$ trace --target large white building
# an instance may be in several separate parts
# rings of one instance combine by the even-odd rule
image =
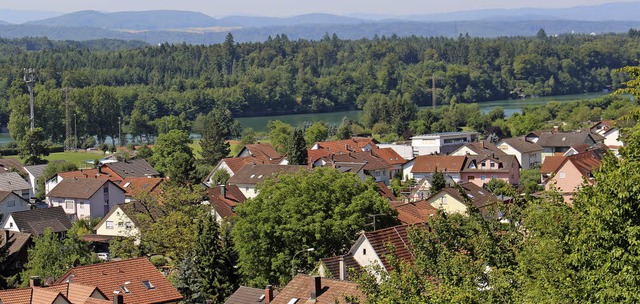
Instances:
[[[475,141],[478,135],[476,132],[445,132],[443,133],[435,133],[415,136],[411,138],[411,144],[413,148],[413,156],[435,154],[446,154],[453,151],[463,145]]]

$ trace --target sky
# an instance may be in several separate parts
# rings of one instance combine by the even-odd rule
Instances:
[[[427,14],[493,8],[552,7],[556,8],[598,4],[621,1],[592,0],[462,0],[366,0],[254,0],[110,0],[0,0],[0,9],[49,11],[66,13],[83,10],[95,10],[107,12],[124,11],[157,10],[161,9],[197,11],[215,17],[234,15],[275,16],[280,17],[297,15],[307,13],[328,13],[341,15],[360,14],[395,15],[404,15]]]

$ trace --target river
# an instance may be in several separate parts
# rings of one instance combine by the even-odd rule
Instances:
[[[359,120],[362,111],[346,111],[326,113],[282,115],[274,116],[246,117],[236,119],[246,128],[252,128],[258,132],[262,132],[267,131],[267,123],[271,120],[280,120],[293,126],[299,126],[305,121],[309,122],[324,121],[328,123],[339,124],[344,117],[354,120]],[[482,113],[487,113],[496,107],[502,107],[507,118],[515,113],[520,113],[525,106],[543,105],[551,101],[567,102],[584,99],[593,99],[601,97],[608,93],[589,93],[583,94],[543,97],[524,99],[501,100],[484,102],[478,103]]]

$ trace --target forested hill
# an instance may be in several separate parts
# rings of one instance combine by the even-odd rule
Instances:
[[[70,87],[68,99],[77,118],[79,134],[117,135],[117,117],[122,117],[125,125],[134,122],[149,127],[174,123],[188,124],[199,114],[209,112],[215,103],[222,103],[231,109],[235,116],[334,111],[360,108],[366,103],[381,99],[402,99],[422,106],[431,102],[431,79],[435,76],[439,103],[448,103],[453,99],[463,103],[512,98],[520,96],[569,94],[600,91],[610,86],[617,87],[624,76],[612,71],[617,68],[637,64],[640,50],[640,35],[634,30],[624,35],[565,35],[550,38],[542,31],[535,37],[497,38],[493,39],[462,36],[455,38],[381,37],[376,39],[345,40],[328,36],[319,41],[291,40],[282,35],[261,43],[235,43],[229,34],[225,43],[218,45],[162,45],[112,51],[93,51],[88,48],[71,44],[68,48],[47,48],[41,51],[28,51],[31,38],[15,41],[0,41],[0,112],[3,125],[7,123],[11,112],[9,127],[15,138],[19,138],[28,123],[28,91],[22,79],[21,68],[34,66],[38,71],[38,83],[36,87],[36,121],[55,142],[64,138],[64,94],[61,87]]]

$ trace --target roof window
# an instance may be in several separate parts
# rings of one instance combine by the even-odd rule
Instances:
[[[148,289],[155,289],[155,287],[149,280],[145,280],[141,282],[143,283],[142,284]]]

